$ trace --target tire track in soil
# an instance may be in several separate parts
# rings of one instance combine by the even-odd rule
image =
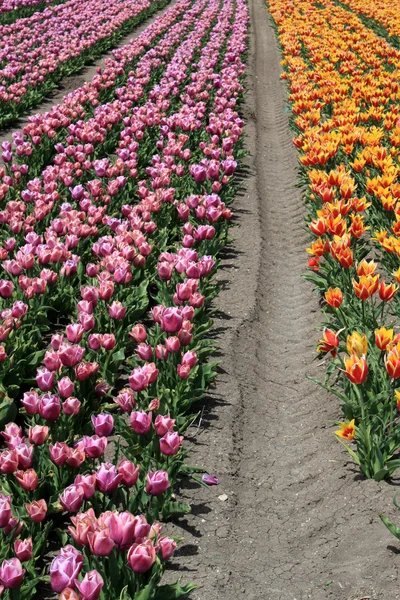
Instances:
[[[220,313],[214,324],[220,350],[221,370],[202,417],[188,436],[194,443],[188,463],[203,465],[221,478],[218,488],[186,488],[181,495],[194,507],[191,515],[179,521],[175,533],[184,535],[184,542],[176,557],[170,579],[180,575],[200,586],[192,595],[193,600],[306,600],[400,600],[398,583],[399,563],[396,541],[378,520],[380,511],[400,523],[400,514],[391,503],[396,487],[361,479],[332,433],[330,421],[338,419],[341,410],[337,402],[306,379],[306,373],[323,378],[324,369],[314,362],[321,315],[315,294],[301,276],[306,266],[305,246],[309,243],[303,220],[305,209],[297,183],[297,154],[292,144],[286,110],[286,90],[279,77],[281,57],[263,0],[250,0],[251,24],[247,98],[245,108],[248,177],[233,206],[239,227],[232,230],[233,243],[227,248],[218,277],[222,290],[215,304]]]

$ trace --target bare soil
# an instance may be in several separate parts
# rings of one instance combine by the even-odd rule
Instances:
[[[225,254],[219,278],[222,290],[218,298],[215,325],[220,351],[221,368],[215,391],[210,395],[203,418],[192,429],[193,450],[189,463],[205,466],[220,478],[220,486],[208,489],[196,487],[182,491],[193,507],[193,513],[179,523],[185,539],[174,564],[177,573],[199,585],[192,600],[326,600],[395,600],[400,598],[399,582],[400,546],[382,524],[378,513],[384,513],[400,524],[400,513],[391,504],[397,485],[363,480],[332,433],[332,422],[340,419],[339,403],[308,380],[306,374],[323,377],[324,368],[315,362],[315,347],[322,319],[312,287],[301,278],[306,266],[305,247],[309,239],[303,223],[304,210],[301,192],[297,187],[297,155],[291,141],[286,104],[286,89],[280,80],[281,58],[263,0],[249,0],[251,13],[248,94],[244,113],[248,151],[247,178],[234,206],[238,227],[232,230],[233,241]]]

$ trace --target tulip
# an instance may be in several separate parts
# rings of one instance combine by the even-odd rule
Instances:
[[[49,450],[51,461],[58,466],[62,466],[67,460],[68,456],[68,452],[69,450],[67,444],[64,442],[56,442],[54,445],[52,444],[49,445]]]
[[[91,459],[98,458],[103,455],[107,446],[107,438],[104,436],[100,438],[97,434],[92,436],[84,436],[83,440],[86,454]]]
[[[32,558],[33,554],[33,545],[32,538],[28,538],[24,540],[15,540],[14,545],[14,551],[18,559],[22,562],[28,561]]]
[[[10,502],[10,496],[4,496],[0,493],[0,528],[4,528],[8,523],[10,520],[12,516],[12,512]]]
[[[49,391],[53,388],[55,377],[55,373],[45,368],[39,368],[36,377],[36,381],[38,386],[40,390],[45,392]]]
[[[165,456],[175,455],[178,451],[182,442],[184,436],[179,436],[179,434],[175,432],[167,432],[160,440],[160,450]]]
[[[128,412],[132,410],[136,404],[135,398],[133,392],[128,388],[124,388],[118,395],[114,400],[120,407],[123,412]]]
[[[113,430],[114,426],[114,420],[111,414],[105,414],[92,415],[91,419],[93,424],[96,435],[101,436],[110,436]]]
[[[154,563],[156,559],[156,555],[154,546],[151,540],[148,539],[139,544],[137,543],[132,545],[128,552],[127,558],[130,566],[132,570],[136,573],[145,573],[151,568]]]
[[[366,356],[368,349],[368,342],[367,338],[365,334],[360,335],[359,333],[355,331],[350,335],[348,335],[347,340],[346,348],[349,355],[355,354],[359,357]]]
[[[385,365],[388,375],[392,378],[396,378],[400,377],[400,354],[399,350],[396,345],[392,350],[390,350],[385,358]]]
[[[85,461],[86,455],[84,451],[79,448],[68,448],[68,452],[67,463],[69,467],[74,468],[79,468],[84,461]]]
[[[119,463],[118,468],[118,474],[122,476],[121,482],[124,486],[131,487],[137,483],[140,467],[140,465],[136,465],[128,460],[124,459]]]
[[[218,478],[214,475],[207,474],[203,474],[202,479],[202,481],[206,484],[210,486],[219,484],[219,482]]]
[[[68,398],[73,395],[74,389],[74,384],[69,377],[65,376],[59,380],[57,384],[58,388],[59,395],[63,398]]]
[[[49,429],[47,426],[41,426],[37,425],[29,428],[29,439],[30,443],[38,446],[43,445],[47,438],[48,437]]]
[[[0,468],[1,472],[9,475],[13,473],[18,469],[19,463],[19,458],[16,449],[8,450],[3,451],[0,455]]]
[[[360,357],[359,358],[356,354],[352,354],[351,357],[345,359],[345,372],[348,378],[352,383],[357,384],[362,384],[366,379],[368,375],[368,366],[364,356]],[[400,376],[400,369],[399,374]]]
[[[131,373],[129,377],[129,383],[132,389],[138,392],[146,389],[149,383],[149,379],[146,371],[142,368],[136,367]]]
[[[82,505],[84,498],[84,490],[82,486],[73,484],[67,487],[59,496],[60,502],[62,506],[66,511],[71,512],[78,512]]]
[[[62,407],[63,413],[69,416],[74,416],[78,415],[80,411],[81,403],[77,398],[73,397],[69,397],[63,402]]]
[[[339,308],[341,305],[343,301],[343,295],[342,291],[338,288],[334,288],[330,287],[325,294],[325,298],[328,304],[334,308]]]
[[[38,483],[38,475],[34,469],[29,469],[25,471],[19,470],[15,471],[15,476],[18,482],[23,489],[27,491],[33,491],[37,489]]]
[[[379,297],[380,297],[382,301],[387,301],[391,300],[398,290],[399,286],[395,284],[386,285],[385,282],[382,281],[379,287]]]
[[[57,352],[53,351],[47,351],[44,358],[43,362],[45,366],[48,371],[58,371],[62,365],[60,358]]]
[[[30,468],[32,464],[33,460],[33,451],[34,447],[32,445],[25,443],[17,445],[14,449],[17,454],[19,467],[23,470]]]
[[[137,343],[141,343],[146,341],[147,335],[145,327],[141,324],[138,324],[134,326],[129,334]]]
[[[177,370],[178,376],[182,379],[186,379],[189,377],[191,369],[189,365],[179,365],[181,364],[177,365]]]
[[[8,560],[4,560],[0,568],[0,580],[5,589],[15,589],[20,587],[22,583],[24,576],[25,571],[22,567],[20,560],[17,558],[13,558]]]
[[[56,395],[49,394],[45,394],[39,398],[39,413],[41,417],[49,421],[56,421],[60,415],[61,409],[60,398]]]
[[[54,592],[60,593],[68,587],[75,587],[75,582],[83,566],[83,557],[76,549],[71,546],[67,546],[62,549],[61,553],[55,557],[50,566],[50,581],[51,587]]]
[[[131,413],[129,421],[131,426],[135,432],[139,435],[143,435],[149,432],[152,422],[152,413],[147,413],[144,411],[135,411]]]
[[[157,545],[161,551],[162,559],[166,561],[167,560],[174,554],[175,550],[176,550],[177,544],[173,539],[166,537],[161,537],[158,541]]]
[[[359,282],[352,280],[354,290],[357,297],[363,300],[368,299],[371,295],[375,293],[378,288],[379,284],[379,275],[372,276],[372,275],[366,276],[359,276]]]
[[[104,493],[110,493],[115,490],[118,485],[122,479],[122,475],[117,472],[116,468],[112,463],[107,462],[101,464],[98,468],[96,472],[96,480],[97,486],[100,491]]]
[[[74,484],[82,487],[84,492],[84,500],[90,499],[94,495],[96,486],[96,478],[95,474],[82,475],[80,473],[75,479]]]
[[[115,545],[113,540],[111,538],[108,529],[96,530],[98,531],[89,532],[87,536],[91,553],[97,556],[108,556],[111,552]]]
[[[108,307],[108,311],[111,318],[115,320],[122,320],[126,314],[127,308],[123,306],[120,302],[116,301],[115,301]]]
[[[99,368],[99,364],[95,362],[82,362],[75,367],[75,373],[77,378],[81,381],[83,381],[96,374],[97,374]]]
[[[162,313],[161,318],[161,322],[160,322],[162,330],[168,333],[176,333],[180,330],[182,323],[183,319],[180,312],[178,308],[166,308]]]
[[[80,594],[82,600],[96,600],[99,598],[104,582],[100,574],[96,570],[92,570],[85,575],[82,581],[75,580],[75,584]]]
[[[336,435],[342,438],[350,441],[354,439],[356,429],[355,426],[355,420],[353,419],[348,423],[344,422],[340,422],[339,424],[340,426],[340,430],[334,431]]]
[[[394,331],[393,329],[387,329],[383,326],[379,329],[375,329],[375,342],[377,347],[382,351],[386,350],[389,345],[393,341]]]
[[[155,472],[149,472],[147,476],[146,493],[156,496],[163,494],[171,485],[168,478],[168,473],[163,470],[159,470]]]
[[[168,432],[173,430],[176,420],[169,417],[169,415],[165,416],[161,415],[157,415],[154,424],[154,428],[158,436],[164,436]]]
[[[34,501],[30,504],[25,504],[25,507],[31,520],[36,523],[43,521],[45,519],[47,512],[47,505],[44,499],[38,501]]]

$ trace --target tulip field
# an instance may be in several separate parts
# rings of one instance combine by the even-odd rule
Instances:
[[[181,0],[156,17],[139,36],[116,50],[94,77],[43,114],[35,115],[2,146],[0,174],[1,222],[0,426],[4,446],[0,455],[1,486],[0,507],[0,596],[12,599],[42,598],[51,592],[62,600],[180,598],[194,587],[188,582],[160,585],[162,574],[179,541],[169,535],[161,520],[188,512],[190,507],[175,497],[176,483],[190,475],[206,486],[218,483],[217,478],[185,464],[184,433],[199,410],[194,408],[215,376],[214,343],[207,334],[211,326],[210,303],[216,292],[212,279],[218,264],[218,254],[227,241],[236,170],[241,153],[243,123],[236,109],[243,95],[248,11],[243,0]],[[65,2],[12,2],[8,10],[17,11],[45,3],[37,13],[1,25],[0,125],[8,122],[37,104],[62,76],[80,68],[87,60],[115,44],[118,35],[167,3],[144,0],[69,0]]]
[[[385,573],[387,537],[400,539],[400,519],[380,498],[391,497],[400,469],[400,0],[27,0],[3,0],[0,13],[0,597],[9,600],[68,600],[285,599],[395,600],[390,587],[349,589],[349,579],[372,572],[373,586],[394,577]],[[362,493],[371,504],[365,522],[359,506]],[[370,548],[376,562],[365,562],[361,550]]]

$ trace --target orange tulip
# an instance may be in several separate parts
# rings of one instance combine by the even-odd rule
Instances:
[[[379,297],[380,297],[382,301],[387,301],[391,300],[396,293],[398,289],[398,285],[394,284],[386,285],[384,281],[382,281],[379,287]]]
[[[377,265],[374,261],[367,262],[364,258],[357,266],[356,271],[358,276],[365,276],[374,275],[375,271],[376,271]]]
[[[377,347],[381,350],[386,350],[389,344],[393,341],[394,333],[394,329],[387,329],[383,326],[379,329],[375,329],[375,342]]]
[[[400,268],[398,269],[392,273],[392,274],[394,278],[397,282],[398,283],[400,283]]]
[[[368,375],[368,366],[364,356],[359,357],[355,354],[353,354],[345,360],[345,371],[348,378],[352,383],[357,384],[362,384],[366,379]]]
[[[352,281],[354,290],[356,296],[362,300],[365,300],[375,293],[378,287],[379,283],[379,275],[374,276],[360,276],[358,282],[355,280]]]
[[[310,257],[308,260],[308,264],[309,268],[317,272],[318,270],[319,272],[319,264],[320,258],[318,257]]]
[[[312,232],[313,233],[318,236],[321,236],[325,234],[327,229],[324,219],[318,218],[320,219],[314,220],[309,224],[309,227]]]
[[[331,253],[334,259],[340,263],[342,267],[346,268],[350,268],[353,263],[353,252],[349,247],[335,243],[331,243]]]
[[[326,353],[331,352],[332,356],[335,357],[337,353],[336,350],[339,345],[339,339],[337,334],[331,330],[325,327],[323,334],[323,338],[317,341],[319,342],[317,348],[317,352],[321,352]]]
[[[348,335],[347,339],[346,348],[349,355],[355,354],[359,357],[366,356],[368,349],[368,342],[367,338],[365,334],[360,335],[356,330],[350,335]]]
[[[397,345],[391,350],[390,350],[385,358],[385,365],[388,375],[392,378],[396,378],[400,377],[400,355]]]
[[[325,298],[328,304],[333,307],[338,309],[341,305],[343,301],[343,295],[342,291],[338,288],[334,288],[330,287],[325,294]]]
[[[334,431],[336,435],[342,438],[350,441],[354,439],[355,435],[355,421],[354,419],[349,422],[350,423],[343,422],[339,423],[340,429],[341,430]]]

